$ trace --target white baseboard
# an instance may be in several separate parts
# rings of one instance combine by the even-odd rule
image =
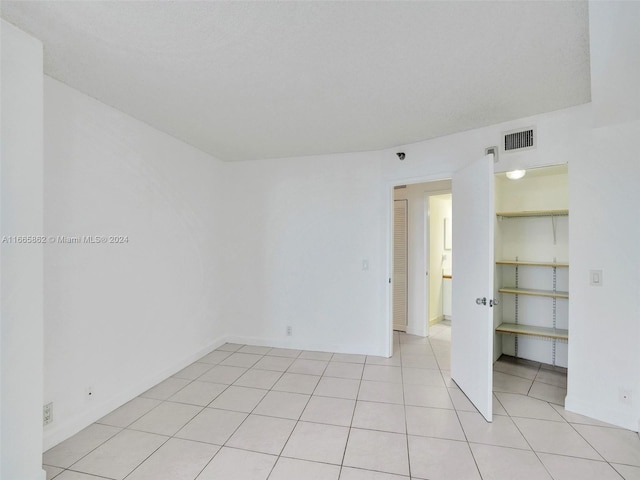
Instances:
[[[422,337],[426,337],[427,335],[427,331],[425,327],[426,326],[415,327],[417,326],[408,326],[406,332],[407,334],[414,335]]]
[[[290,336],[290,339],[274,338],[268,338],[234,335],[230,335],[226,340],[226,342],[250,345],[261,346],[276,348],[283,348],[314,351],[340,353],[345,353],[378,356],[386,356],[384,352],[369,345],[363,345],[328,343],[320,343],[304,341],[299,341]]]
[[[21,477],[15,480],[46,480],[46,471],[41,469],[40,470],[33,474],[28,476],[29,477]]]
[[[637,432],[640,427],[640,421],[632,414],[615,410],[599,408],[598,406],[577,400],[569,395],[565,399],[565,409],[570,412],[585,416],[603,422],[616,426]]]
[[[129,389],[117,393],[111,397],[93,406],[90,410],[84,411],[70,420],[60,424],[54,424],[44,429],[43,442],[43,452],[75,434],[162,381],[166,379],[217,348],[227,342],[227,337],[221,337],[211,342],[208,346],[189,355],[170,367],[157,372],[141,380]]]

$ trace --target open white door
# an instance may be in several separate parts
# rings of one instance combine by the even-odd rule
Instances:
[[[452,210],[453,222],[452,323],[451,377],[488,421],[492,421],[492,367],[494,330],[493,326],[494,270],[494,188],[493,155],[488,155],[455,173],[452,181],[453,201]]]

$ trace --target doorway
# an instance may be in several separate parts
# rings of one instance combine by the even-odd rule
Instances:
[[[450,277],[445,281],[450,282],[451,272],[451,250],[445,250],[445,243],[451,241],[451,229],[445,236],[445,227],[451,223],[451,180],[446,180],[435,181],[395,186],[393,191],[392,252],[391,270],[392,276],[392,306],[393,329],[403,331],[409,334],[424,337],[428,336],[429,324],[435,324],[445,318],[444,310],[445,276]]]

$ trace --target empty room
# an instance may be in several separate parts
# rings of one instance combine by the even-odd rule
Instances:
[[[640,480],[640,187],[640,87],[640,2],[562,1],[405,2],[313,1],[1,1],[0,176],[0,480],[513,480]]]

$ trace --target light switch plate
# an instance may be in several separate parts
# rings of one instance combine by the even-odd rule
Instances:
[[[603,274],[602,270],[590,270],[590,285],[593,286],[602,286],[603,280]]]

